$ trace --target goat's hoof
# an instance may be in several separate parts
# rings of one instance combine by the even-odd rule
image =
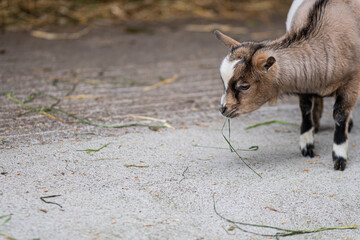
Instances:
[[[309,156],[312,158],[313,158],[315,154],[314,153],[314,145],[312,144],[308,144],[303,148],[302,147],[301,152],[304,157]]]
[[[336,156],[334,154],[333,158],[334,164],[334,168],[335,170],[339,170],[344,171],[344,170],[346,166],[347,160],[345,158]]]

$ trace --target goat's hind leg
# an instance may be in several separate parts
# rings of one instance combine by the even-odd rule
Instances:
[[[323,97],[318,96],[314,96],[314,100],[313,98],[314,104],[313,102],[312,116],[314,128],[315,133],[317,133],[319,131],[320,125],[320,119],[322,115],[323,109]]]
[[[300,131],[301,135],[300,136],[300,149],[303,156],[307,156],[314,157],[314,130],[312,113],[313,107],[313,103],[314,99],[313,95],[302,94],[300,95],[299,96],[299,103],[301,111],[302,117],[302,121]]]
[[[316,133],[319,131],[320,127],[320,119],[322,115],[323,109],[323,97],[315,96],[314,97],[314,103],[312,111],[313,122],[314,128],[314,132]],[[350,133],[353,127],[353,121],[351,115],[350,118],[348,125],[348,133]]]

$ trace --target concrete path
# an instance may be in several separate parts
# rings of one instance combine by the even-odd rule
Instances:
[[[331,156],[333,128],[332,109],[333,99],[327,99],[320,132],[316,137],[316,157],[312,159],[302,157],[298,148],[299,126],[274,124],[246,130],[250,125],[275,119],[299,124],[300,115],[295,97],[285,98],[276,106],[265,106],[253,113],[231,120],[231,141],[235,147],[244,148],[259,146],[257,151],[239,152],[242,157],[262,178],[253,173],[234,153],[230,152],[220,132],[224,121],[217,110],[222,91],[218,67],[227,50],[209,33],[195,33],[184,30],[188,24],[210,24],[202,21],[163,24],[97,27],[81,39],[51,41],[33,38],[27,33],[5,33],[0,36],[0,54],[1,92],[12,91],[15,98],[25,102],[32,92],[34,99],[27,104],[33,107],[48,107],[57,102],[52,96],[60,100],[56,107],[82,118],[98,123],[116,125],[135,123],[157,125],[162,123],[133,119],[130,114],[166,119],[177,129],[137,127],[110,129],[87,125],[58,112],[51,112],[57,119],[33,112],[11,101],[4,95],[0,97],[0,135],[2,139],[0,147],[0,215],[11,215],[11,220],[0,227],[0,234],[18,239],[266,239],[268,238],[237,229],[215,212],[214,201],[219,215],[235,221],[275,226],[288,229],[309,230],[325,227],[346,226],[360,222],[360,157],[359,105],[354,112],[355,126],[351,134],[350,161],[345,172],[333,171]],[[262,36],[273,38],[283,33],[283,15],[272,25],[261,22],[237,23],[232,26],[245,27],[246,33],[233,36],[240,40]],[[360,239],[360,229],[352,230],[336,230],[291,237],[289,239]],[[177,81],[146,92],[142,91],[145,87],[177,75]],[[244,229],[262,234],[275,234],[276,230],[239,226]],[[125,29],[138,29],[139,34],[129,34]],[[78,151],[89,149],[98,149],[107,145],[97,152]]]

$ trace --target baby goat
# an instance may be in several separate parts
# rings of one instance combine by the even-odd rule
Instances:
[[[295,0],[288,15],[287,24],[287,33],[275,41],[253,42],[246,42],[240,43],[216,30],[215,36],[224,43],[230,51],[221,64],[220,72],[225,88],[225,92],[221,99],[221,113],[228,118],[233,118],[241,114],[252,112],[267,102],[274,103],[281,94],[295,94],[299,96],[299,101],[302,117],[300,145],[302,155],[314,157],[314,142],[313,135],[319,128],[319,123],[323,108],[323,97],[335,96],[333,115],[335,122],[334,141],[332,155],[335,170],[344,170],[347,162],[348,134],[352,127],[351,112],[357,101],[360,88],[360,0]]]

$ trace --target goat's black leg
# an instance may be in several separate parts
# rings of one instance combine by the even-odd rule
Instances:
[[[302,117],[302,121],[300,131],[301,135],[300,136],[300,149],[303,156],[307,156],[314,157],[314,141],[313,139],[314,131],[312,115],[313,104],[314,98],[312,95],[302,94],[300,95],[299,96],[299,103],[301,111]]]
[[[322,115],[323,109],[323,98],[318,96],[314,96],[314,102],[312,112],[312,117],[314,128],[315,133],[317,133],[319,131],[320,125],[320,119]]]
[[[350,111],[352,110],[345,107],[348,105],[346,100],[342,95],[338,95],[335,102],[334,106],[333,117],[335,121],[334,146],[333,147],[332,156],[334,163],[334,169],[343,171],[345,169],[347,161],[348,141],[348,132],[351,128]]]

